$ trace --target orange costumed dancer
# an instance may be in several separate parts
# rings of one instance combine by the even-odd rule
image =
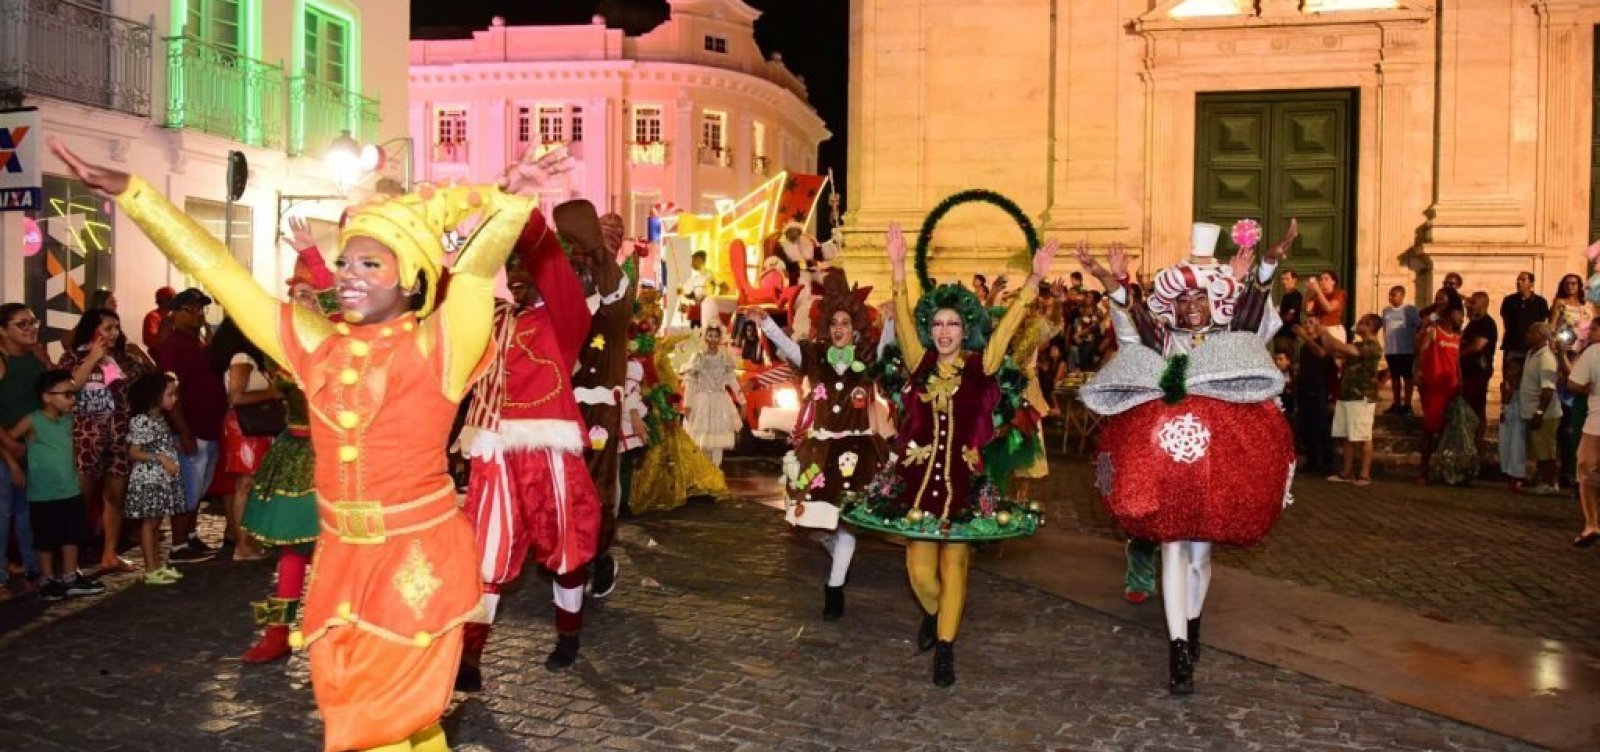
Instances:
[[[425,188],[414,194],[357,207],[342,232],[337,277],[342,324],[269,295],[221,244],[143,180],[83,162],[54,139],[50,146],[83,183],[110,195],[176,266],[205,285],[264,354],[291,370],[309,400],[320,530],[300,629],[290,644],[308,647],[315,695],[325,723],[325,750],[446,750],[440,719],[449,701],[462,647],[462,626],[479,608],[478,558],[471,525],[456,505],[454,487],[446,471],[445,445],[458,404],[485,361],[492,323],[493,279],[533,210],[532,201],[495,188]],[[480,223],[451,269],[449,297],[439,302],[443,233],[466,222]],[[551,164],[516,165],[508,174],[508,190],[520,193],[543,181]]]

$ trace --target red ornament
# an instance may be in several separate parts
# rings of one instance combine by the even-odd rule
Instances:
[[[1240,404],[1191,395],[1174,404],[1153,400],[1108,419],[1100,435],[1096,464],[1096,484],[1109,511],[1130,535],[1147,540],[1166,541],[1193,540],[1249,547],[1263,538],[1282,512],[1295,462],[1292,436],[1285,417],[1274,402]]]

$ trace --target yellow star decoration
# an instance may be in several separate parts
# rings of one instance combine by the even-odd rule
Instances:
[[[425,607],[432,596],[442,585],[442,581],[435,575],[432,567],[422,549],[420,541],[413,541],[405,561],[393,577],[392,582],[396,590],[417,618],[422,618]]]
[[[590,348],[597,350],[602,350],[605,348],[606,342],[604,335],[600,334],[596,334],[590,343]]]
[[[982,462],[981,455],[977,449],[972,447],[967,447],[962,450],[963,458],[971,471],[978,472],[981,468]]]

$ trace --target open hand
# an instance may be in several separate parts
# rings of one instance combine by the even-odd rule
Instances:
[[[1034,254],[1032,260],[1032,284],[1036,285],[1037,281],[1046,277],[1054,263],[1060,249],[1060,240],[1052,238],[1046,241]]]
[[[1255,253],[1254,249],[1249,247],[1241,247],[1229,262],[1232,275],[1235,280],[1244,280],[1248,274],[1254,261]]]
[[[896,280],[903,280],[907,251],[904,238],[899,223],[891,222],[888,227],[886,237],[886,250]]]
[[[1075,252],[1079,263],[1085,273],[1102,281],[1112,277],[1109,271],[1093,258],[1087,240],[1080,239],[1076,245]]]
[[[77,179],[93,189],[112,197],[122,194],[127,189],[131,179],[128,173],[114,170],[85,162],[69,149],[60,139],[53,137],[46,142],[55,155],[64,162]]]
[[[553,182],[555,178],[572,170],[576,165],[570,154],[564,147],[555,149],[534,159],[526,158],[508,167],[499,182],[505,192],[526,197],[536,194],[539,189]]]
[[[759,324],[765,321],[769,318],[767,311],[759,307],[751,307],[746,309],[745,314],[748,319]]]
[[[291,247],[298,252],[303,251],[317,246],[309,222],[301,217],[291,216],[287,222],[290,230],[289,239]]]

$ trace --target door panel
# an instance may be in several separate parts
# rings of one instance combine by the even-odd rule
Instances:
[[[1347,282],[1354,267],[1353,239],[1355,162],[1353,130],[1357,119],[1354,91],[1259,92],[1199,95],[1197,106],[1195,219],[1227,226],[1247,216],[1262,222],[1264,245],[1281,237],[1292,217],[1298,219],[1301,237],[1286,263],[1287,267],[1310,273],[1332,268]],[[1218,258],[1230,258],[1237,250],[1225,231],[1218,249]]]

